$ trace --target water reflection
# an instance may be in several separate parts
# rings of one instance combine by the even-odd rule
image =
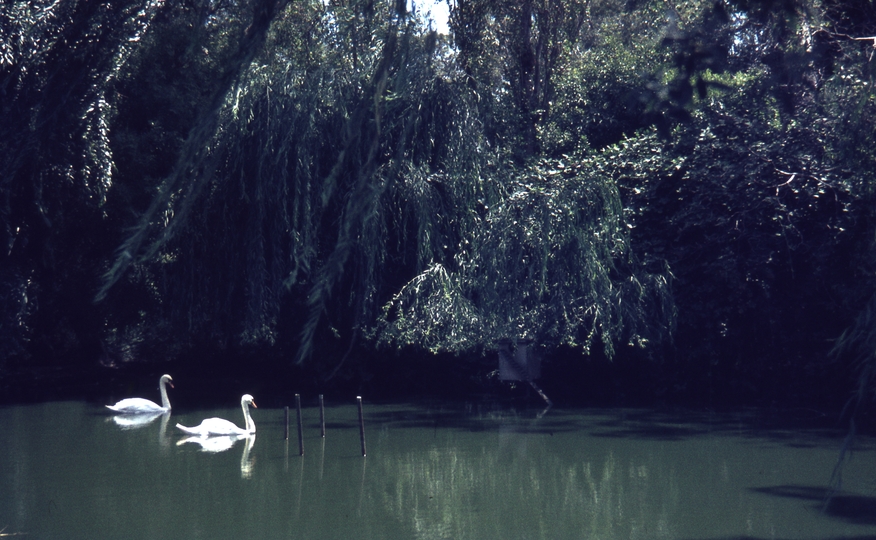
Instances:
[[[173,538],[402,539],[620,539],[793,538],[804,540],[876,537],[876,439],[862,437],[854,459],[847,464],[843,493],[830,492],[828,485],[843,434],[785,425],[756,428],[747,418],[659,414],[640,411],[571,411],[554,408],[539,418],[538,411],[387,406],[365,408],[369,455],[361,457],[356,406],[327,409],[327,438],[320,438],[316,411],[304,411],[304,455],[284,438],[283,410],[261,410],[259,449],[254,447],[255,437],[191,438],[169,427],[166,415],[135,427],[118,424],[95,406],[78,403],[0,408],[0,449],[0,528],[42,539]],[[167,447],[155,444],[155,431],[168,443]],[[174,414],[174,420],[187,421],[187,415]]]
[[[232,448],[234,443],[246,437],[238,436],[221,436],[211,437],[189,436],[177,441],[177,446],[189,443],[197,444],[201,447],[201,451],[211,453],[217,453],[226,451]]]
[[[148,426],[160,417],[158,434],[159,446],[165,450],[169,447],[170,441],[167,433],[167,429],[171,413],[168,411],[162,413],[136,414],[115,415],[110,420],[123,431],[128,431],[139,430]]]
[[[170,416],[169,412],[157,412],[149,414],[134,414],[116,415],[111,418],[112,421],[123,430],[137,429],[145,427],[160,417],[164,417],[166,425],[166,419]]]
[[[254,462],[251,454],[256,438],[255,433],[248,436],[238,435],[205,437],[201,436],[191,436],[185,437],[176,443],[179,446],[189,443],[199,445],[202,452],[213,453],[217,453],[224,452],[231,449],[238,441],[242,440],[246,441],[244,447],[240,462],[240,470],[242,478],[251,478]]]

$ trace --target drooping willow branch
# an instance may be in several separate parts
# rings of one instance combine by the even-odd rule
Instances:
[[[209,142],[215,134],[219,119],[219,114],[228,94],[263,46],[272,22],[290,0],[258,0],[254,7],[251,24],[246,28],[234,54],[230,58],[219,77],[219,81],[214,91],[201,110],[184,144],[172,172],[163,182],[158,192],[128,238],[118,249],[114,263],[104,277],[103,284],[96,296],[95,301],[102,300],[115,283],[121,278],[132,263],[149,260],[169,240],[184,221],[201,187],[209,178],[212,165],[209,161]],[[172,198],[180,192],[182,186],[179,207],[175,209],[174,216],[162,231],[155,231],[157,216],[172,204]]]
[[[380,61],[372,77],[365,100],[350,119],[346,129],[346,143],[328,177],[323,184],[322,202],[324,207],[329,203],[340,177],[351,164],[347,161],[355,154],[363,134],[371,134],[371,140],[364,143],[368,145],[363,164],[352,164],[358,169],[355,184],[345,206],[336,244],[315,280],[307,300],[309,313],[301,332],[301,341],[296,361],[300,365],[311,353],[315,334],[324,308],[331,294],[332,288],[339,280],[354,245],[355,233],[373,213],[385,183],[374,180],[377,153],[380,146],[382,103],[395,53],[397,40],[397,27],[393,26],[384,44]],[[366,124],[372,120],[370,128]]]

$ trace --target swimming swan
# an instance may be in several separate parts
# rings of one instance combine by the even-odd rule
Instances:
[[[256,429],[250,414],[248,406],[251,405],[255,408],[258,408],[250,394],[244,394],[241,399],[241,406],[245,420],[245,428],[241,429],[231,422],[227,420],[219,418],[209,418],[202,421],[198,426],[192,427],[187,427],[176,423],[176,427],[188,434],[203,437],[215,436],[246,435],[255,433]]]
[[[106,407],[120,414],[153,414],[167,412],[171,410],[171,406],[167,395],[166,384],[170,384],[173,389],[172,377],[166,374],[160,378],[159,384],[162,402],[161,406],[149,400],[141,398],[129,398],[121,400],[114,405],[106,405]]]

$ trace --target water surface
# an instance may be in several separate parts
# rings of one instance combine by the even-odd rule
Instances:
[[[326,408],[327,436],[320,438],[317,408],[304,408],[304,456],[300,456],[293,410],[289,441],[284,440],[284,411],[259,408],[252,413],[258,429],[256,438],[213,441],[206,447],[185,440],[174,424],[194,425],[206,416],[221,416],[242,425],[241,409],[182,411],[137,422],[118,422],[104,408],[78,401],[0,408],[0,446],[5,454],[0,466],[0,534],[20,533],[31,539],[175,538],[342,539],[713,539],[876,539],[876,440],[859,436],[853,456],[842,469],[842,491],[832,492],[831,478],[844,435],[841,431],[764,422],[759,414],[666,414],[634,410],[551,410],[545,413],[483,405],[456,406],[366,405],[365,410],[367,457],[362,457],[355,405]]]

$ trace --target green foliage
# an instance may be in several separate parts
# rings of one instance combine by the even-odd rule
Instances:
[[[115,120],[115,97],[111,89],[141,38],[156,16],[159,7],[148,2],[124,1],[111,4],[90,2],[11,2],[0,5],[0,128],[0,266],[0,286],[5,292],[0,332],[3,342],[0,357],[9,358],[34,355],[70,357],[71,363],[93,360],[99,351],[100,314],[89,302],[104,252],[117,241],[106,230],[108,202],[116,183],[110,131]]]
[[[486,136],[491,144],[509,149],[517,163],[521,164],[540,151],[538,129],[551,109],[556,92],[554,78],[557,71],[562,70],[569,47],[577,41],[588,18],[588,3],[577,0],[550,1],[542,0],[515,1],[468,0],[455,3],[451,10],[450,26],[458,52],[459,65],[464,72],[469,86],[480,98]]]
[[[314,341],[337,327],[398,344],[424,344],[433,350],[458,350],[477,347],[520,332],[556,343],[588,345],[598,337],[609,352],[615,339],[643,340],[636,328],[648,301],[666,287],[660,277],[640,275],[628,249],[616,191],[599,176],[579,176],[576,164],[545,161],[521,168],[509,158],[520,156],[518,139],[491,139],[495,102],[488,102],[468,75],[403,13],[354,2],[328,5],[291,5],[276,22],[268,46],[221,108],[218,134],[209,149],[209,168],[194,170],[193,188],[206,194],[190,207],[197,190],[173,199],[175,224],[191,210],[183,234],[157,244],[167,254],[154,269],[167,277],[166,302],[179,315],[189,314],[188,328],[237,335],[245,343],[275,343],[284,307],[290,300],[301,314],[292,318],[301,329],[297,358],[302,361],[312,353]],[[412,303],[424,309],[374,326],[379,307],[392,298],[404,298],[412,288],[403,284],[415,276],[437,280],[446,292],[451,281],[464,296],[477,296],[478,326],[450,329],[445,325],[419,326],[419,318],[435,312],[430,295]],[[405,334],[404,325],[416,325],[423,334]],[[506,275],[507,281],[495,283],[494,275]],[[507,119],[504,130],[517,120]]]
[[[0,221],[2,225],[0,343],[4,355],[61,355],[75,348],[125,361],[163,338],[171,354],[184,344],[268,346],[326,372],[325,351],[349,350],[360,337],[399,348],[414,344],[435,352],[486,349],[505,337],[614,353],[619,343],[637,344],[644,357],[680,362],[657,386],[692,388],[694,378],[741,373],[759,381],[772,371],[818,373],[829,338],[837,336],[875,287],[870,274],[874,96],[871,12],[855,3],[681,2],[597,0],[462,0],[452,3],[451,37],[432,34],[398,2],[253,0],[245,2],[8,2],[0,8],[0,111]],[[843,338],[868,342],[863,329]]]
[[[622,338],[641,343],[647,339],[635,329],[652,301],[662,302],[663,316],[650,321],[659,327],[671,322],[671,307],[665,304],[668,285],[665,275],[644,275],[638,272],[630,252],[617,193],[606,179],[583,168],[579,161],[568,157],[565,161],[541,161],[517,173],[512,181],[506,181],[507,195],[486,208],[471,236],[462,237],[450,262],[433,264],[407,284],[385,307],[378,340],[396,344],[422,344],[434,351],[458,351],[482,346],[493,347],[503,338],[531,338],[543,343],[589,347],[596,338],[605,346],[607,355],[612,355],[614,342]]]
[[[274,342],[286,290],[295,291],[295,302],[309,314],[297,320],[302,325],[300,358],[307,357],[319,329],[339,325],[348,329],[367,314],[383,286],[387,257],[405,257],[409,247],[401,230],[402,253],[389,254],[390,224],[408,217],[394,213],[397,203],[415,205],[423,201],[395,201],[393,189],[409,172],[424,168],[463,169],[452,148],[471,142],[468,124],[456,113],[442,116],[442,110],[453,110],[446,80],[435,74],[442,68],[433,57],[434,43],[415,33],[415,26],[395,11],[369,11],[366,5],[345,4],[323,8],[291,5],[278,22],[267,50],[247,74],[222,111],[219,133],[210,153],[216,172],[204,180],[211,185],[186,233],[167,247],[190,256],[170,260],[165,271],[177,276],[184,312],[215,313],[230,303],[237,308],[226,317],[198,319],[195,324],[202,329],[206,323],[219,335],[237,334],[245,343]],[[300,47],[288,52],[282,46],[291,43]],[[364,42],[354,36],[370,36]]]
[[[674,295],[678,308],[677,358],[693,364],[691,374],[704,371],[707,377],[720,377],[724,385],[759,380],[761,385],[790,376],[790,372],[827,373],[829,363],[825,360],[831,341],[848,321],[848,304],[863,291],[849,279],[866,260],[867,240],[858,233],[866,214],[855,187],[863,172],[831,160],[832,147],[843,144],[843,136],[824,125],[822,116],[797,114],[794,122],[775,124],[767,107],[753,108],[751,87],[743,86],[720,98],[714,97],[682,127],[674,132],[671,144],[649,133],[623,143],[604,154],[607,171],[620,185],[633,230],[631,244],[646,265],[668,264],[675,276]],[[771,390],[790,394],[798,390],[787,387]],[[752,392],[753,386],[735,388],[739,392]],[[682,386],[687,382],[665,382]]]
[[[174,233],[200,190],[199,169],[206,168],[208,172],[200,177],[208,176],[211,165],[207,163],[208,143],[215,133],[218,122],[218,114],[229,92],[236,83],[242,71],[247,68],[264,43],[270,24],[285,2],[272,0],[253,3],[250,24],[242,31],[239,41],[228,54],[226,61],[219,66],[212,92],[208,93],[199,104],[197,115],[179,152],[175,165],[163,180],[150,206],[142,215],[134,231],[119,248],[119,254],[105,276],[103,285],[97,294],[97,300],[103,299],[111,286],[119,280],[134,260],[144,261],[152,259],[163,245]],[[162,214],[174,207],[178,217],[159,227],[155,227],[155,220]],[[174,200],[179,201],[176,205],[171,205]]]
[[[636,15],[610,10],[598,19],[589,21],[588,30],[580,40],[567,43],[563,55],[563,61],[556,71],[554,84],[556,88],[552,103],[539,128],[541,147],[546,154],[556,157],[588,148],[601,149],[649,125],[641,90],[646,82],[644,75],[656,66],[667,61],[666,54],[656,47],[664,31],[652,21],[662,19],[662,14],[656,12],[652,3]]]

